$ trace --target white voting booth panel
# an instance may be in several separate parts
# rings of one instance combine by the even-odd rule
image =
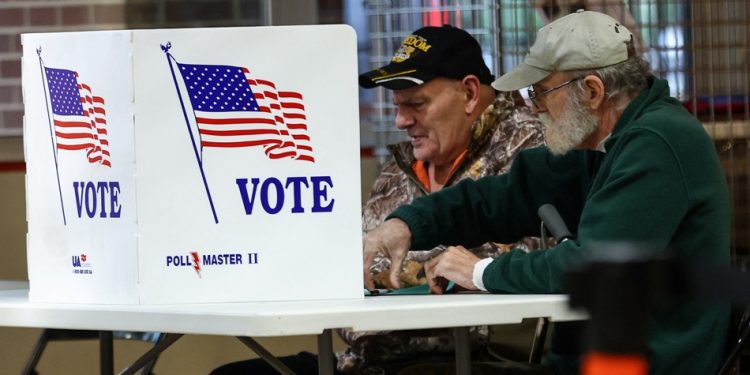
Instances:
[[[362,298],[359,148],[356,41],[353,29],[343,25],[262,27],[23,34],[23,85],[25,109],[24,137],[27,174],[28,263],[31,301],[116,304],[139,304],[339,299]]]

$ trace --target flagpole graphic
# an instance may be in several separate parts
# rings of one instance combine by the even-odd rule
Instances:
[[[190,127],[190,122],[186,111],[184,102],[179,87],[172,62],[170,61],[175,60],[169,52],[171,46],[171,42],[167,42],[166,46],[164,45],[160,45],[165,54],[175,86],[182,109],[188,133],[191,141],[198,166],[200,170],[203,182],[212,212],[215,223],[219,222],[209,187],[206,179],[201,156],[202,152],[199,155],[193,134]]]
[[[298,92],[277,90],[276,84],[272,80],[260,79],[250,75],[250,70],[243,66],[212,64],[190,64],[177,61],[169,51],[172,46],[170,41],[160,46],[166,56],[188,132],[216,223],[218,222],[204,170],[203,153],[206,148],[260,148],[270,160],[288,159],[316,163],[308,132],[307,119],[302,94]],[[180,86],[178,74],[184,85]],[[197,130],[194,137],[193,125]]]
[[[64,225],[67,225],[65,212],[61,188],[58,165],[57,158],[57,149],[53,130],[48,98],[47,97],[48,90],[44,82],[45,82],[44,65],[41,56],[41,46],[35,51],[37,51],[40,67],[43,88],[43,92],[45,97],[45,106],[47,114],[53,158],[54,159],[60,202]]]

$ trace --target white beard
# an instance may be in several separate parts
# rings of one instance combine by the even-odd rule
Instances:
[[[542,113],[538,116],[545,126],[544,134],[547,146],[553,154],[558,155],[564,154],[582,144],[582,142],[594,132],[598,124],[598,119],[586,110],[578,95],[571,93],[564,104],[562,114],[557,120],[553,120],[547,113]]]

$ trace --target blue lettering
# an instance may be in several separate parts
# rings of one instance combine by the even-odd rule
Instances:
[[[86,212],[89,218],[93,218],[96,212],[96,188],[92,182],[86,182],[85,193]]]
[[[77,213],[79,218],[81,217],[82,205],[82,201],[84,184],[82,181],[80,184],[81,188],[79,191],[78,187],[80,183],[76,181],[72,183],[75,191],[76,202],[77,208]]]
[[[267,178],[262,181],[258,178],[251,178],[252,192],[248,194],[247,184],[248,178],[238,178],[236,181],[243,204],[246,215],[252,215],[255,199],[259,189],[262,208],[268,214],[277,214],[283,209],[287,194],[290,194],[293,204],[290,209],[290,213],[305,213],[302,201],[302,190],[312,190],[312,203],[311,212],[332,212],[335,204],[335,199],[329,196],[329,192],[334,185],[330,176],[314,176],[309,178],[305,177],[287,177],[284,185],[278,178],[272,177]]]
[[[252,213],[257,187],[259,180],[258,178],[251,179],[253,187],[252,195],[252,199],[248,199],[247,188],[247,184],[248,180],[245,178],[241,179],[236,179],[236,183],[239,189],[246,215],[251,215]]]
[[[81,263],[80,258],[79,256],[72,256],[72,266],[75,267],[81,267]]]
[[[231,265],[242,264],[242,258],[241,254],[204,254],[202,257],[202,261],[204,265]]]
[[[121,206],[118,201],[118,197],[120,192],[120,187],[119,182],[113,181],[109,182],[110,192],[110,217],[115,218],[121,218]]]
[[[98,209],[100,218],[107,218],[106,203],[108,194],[110,206],[109,216],[113,218],[121,218],[121,206],[118,199],[120,192],[120,187],[119,182],[114,181],[110,182],[102,181],[94,183],[95,182],[74,181],[73,186],[75,193],[77,212],[79,218],[82,218],[82,212],[85,205],[85,212],[90,219],[96,216]]]
[[[166,259],[166,264],[169,268],[170,264],[172,266],[192,266],[192,264],[190,260],[190,257],[186,255],[185,256],[181,256],[177,255],[179,256],[167,256]]]
[[[293,213],[303,213],[304,209],[301,205],[301,192],[300,185],[304,184],[306,188],[309,187],[306,177],[289,177],[285,186],[288,190],[290,184],[293,185],[293,189],[294,205],[291,211]]]
[[[271,177],[264,181],[261,187],[261,202],[264,209],[267,213],[271,214],[275,214],[279,212],[283,206],[284,202],[284,192],[281,183],[278,179]],[[268,196],[269,194],[269,185],[275,185],[276,205],[273,207],[271,207]]]
[[[107,182],[98,182],[97,184],[97,188],[96,190],[100,192],[99,194],[101,197],[101,208],[100,217],[105,218],[103,217],[107,217],[105,209],[105,196],[108,191],[109,193],[109,189],[107,187]]]
[[[333,184],[330,176],[312,176],[311,180],[313,184],[313,206],[311,209],[312,212],[332,212],[335,199],[331,198],[330,203],[326,206],[321,206],[321,199],[326,200],[328,196],[326,186],[322,186],[323,183],[325,183],[332,188]]]

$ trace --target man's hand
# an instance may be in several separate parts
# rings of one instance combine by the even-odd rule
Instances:
[[[411,242],[411,233],[409,227],[401,219],[389,219],[373,230],[363,236],[364,275],[365,287],[369,289],[375,289],[375,287],[370,270],[374,260],[375,256],[379,254],[390,259],[391,263],[389,280],[392,288],[400,288],[399,275],[402,265]]]
[[[462,246],[450,246],[443,253],[425,263],[425,272],[431,293],[442,294],[445,290],[447,284],[446,280],[452,281],[467,290],[478,290],[474,284],[473,279],[473,272],[475,264],[481,259]]]

